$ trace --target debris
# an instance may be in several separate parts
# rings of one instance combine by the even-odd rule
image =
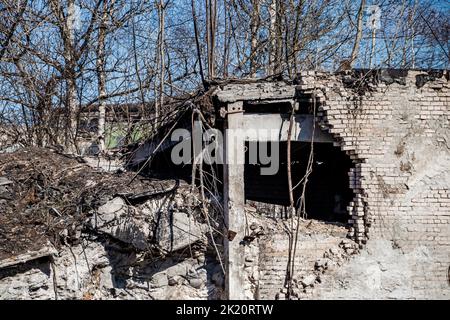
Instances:
[[[212,279],[213,283],[215,283],[217,287],[222,287],[224,283],[224,277],[221,271],[219,272],[217,272],[213,273]]]
[[[157,288],[166,286],[169,284],[167,276],[167,274],[163,272],[159,272],[161,273],[156,273],[152,278],[151,283],[154,287],[158,287]]]
[[[331,261],[330,259],[326,258],[321,258],[317,260],[315,264],[315,269],[321,271],[325,269],[327,269],[329,261]]]
[[[90,225],[95,229],[127,243],[131,244],[139,250],[145,250],[148,248],[149,240],[151,233],[150,229],[150,224],[142,218],[134,214],[134,208],[128,206],[122,198],[117,197],[99,207],[97,213],[90,220]]]
[[[38,148],[23,148],[15,152],[3,154],[0,160],[0,299],[15,297],[39,299],[68,298],[84,299],[115,298],[164,299],[169,296],[181,298],[219,296],[222,289],[206,276],[206,268],[215,268],[210,256],[206,259],[207,234],[208,230],[198,197],[188,184],[175,180],[164,180],[140,178],[129,183],[134,174],[126,172],[109,172],[99,171],[76,158],[54,150]],[[152,289],[142,291],[142,280],[149,281]],[[195,257],[189,257],[188,247],[195,253]],[[173,286],[178,293],[170,291]],[[199,265],[204,266],[198,272]]]
[[[0,154],[5,153],[11,153],[16,151],[24,147],[20,144],[14,144],[12,145],[11,145],[3,147],[0,148]]]
[[[233,241],[233,240],[235,237],[237,233],[235,231],[229,230],[228,231],[228,239],[229,241]]]
[[[207,232],[207,228],[206,224],[199,223],[193,216],[189,216],[186,212],[179,211],[171,212],[169,210],[160,216],[160,220],[153,235],[153,241],[161,251],[167,253],[183,249],[196,242],[202,242],[206,241],[205,235]]]
[[[317,275],[311,274],[306,276],[301,280],[301,284],[304,286],[302,287],[308,287],[313,286],[316,280],[316,276]]]
[[[330,248],[329,250],[330,254],[334,255],[338,255],[339,254],[339,250],[336,248]]]
[[[188,266],[186,264],[182,263],[178,263],[166,269],[167,275],[170,279],[171,278],[178,276],[185,277],[187,272],[187,270],[186,272]]]
[[[197,258],[198,263],[201,265],[205,263],[206,259],[205,255],[199,255]]]

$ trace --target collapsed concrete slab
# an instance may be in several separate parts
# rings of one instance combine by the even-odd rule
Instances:
[[[224,192],[215,194],[223,209],[215,218],[216,235],[224,235],[225,258],[226,278],[222,273],[208,220],[204,204],[184,185],[177,191],[160,193],[155,181],[138,180],[128,185],[134,174],[96,176],[82,164],[63,158],[52,161],[45,155],[30,162],[25,154],[18,158],[8,153],[5,162],[0,159],[1,175],[14,182],[3,186],[9,194],[1,200],[0,235],[0,260],[28,252],[38,252],[50,238],[59,252],[52,263],[46,256],[0,269],[0,297],[63,298],[152,298],[194,297],[198,298],[219,297],[225,285],[227,297],[244,299],[372,298],[408,299],[427,298],[446,299],[450,298],[449,275],[450,258],[449,169],[449,72],[361,70],[333,74],[303,71],[295,81],[220,83],[212,92],[219,130],[240,129],[245,125],[254,129],[278,129],[279,134],[274,140],[283,145],[278,155],[286,155],[288,126],[293,113],[292,155],[295,159],[282,158],[279,176],[264,179],[249,173],[247,163],[233,163],[234,156],[244,156],[251,142],[260,141],[259,137],[249,134],[234,137],[225,133],[223,176]],[[306,187],[306,212],[289,225],[286,173],[288,160],[297,171],[297,178],[301,182],[303,155],[313,154],[313,172]],[[191,177],[191,167],[164,166],[173,141],[157,149],[161,136],[157,134],[157,140],[150,141],[133,164],[139,166],[155,153],[156,160],[144,170],[149,174],[173,174],[181,172],[187,181]],[[293,290],[287,293],[286,273],[294,230],[298,225],[297,251],[294,255]],[[192,105],[184,120],[180,127],[189,129],[194,111]],[[266,200],[268,206],[247,208],[252,202]],[[93,241],[95,250],[86,251],[84,246]]]

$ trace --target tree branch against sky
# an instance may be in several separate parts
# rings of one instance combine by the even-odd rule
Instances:
[[[0,121],[17,126],[13,131],[22,133],[15,138],[26,144],[76,144],[80,125],[79,112],[88,105],[99,105],[102,119],[108,104],[139,103],[147,116],[158,122],[159,112],[167,98],[193,91],[214,78],[266,77],[277,74],[286,78],[295,77],[298,72],[316,67],[321,70],[334,71],[345,61],[351,61],[352,66],[358,68],[376,67],[405,68],[449,68],[449,1],[409,0],[352,1],[348,0],[173,0],[169,1],[119,0],[5,0],[0,3]],[[369,8],[379,8],[380,15],[376,32],[370,27],[371,15]],[[104,133],[104,121],[100,120],[99,138],[101,144]]]

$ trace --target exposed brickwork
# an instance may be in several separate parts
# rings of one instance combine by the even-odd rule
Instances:
[[[265,238],[260,241],[260,255],[259,259],[260,275],[258,298],[263,299],[274,299],[278,293],[278,298],[284,298],[280,292],[284,284],[289,252],[289,241],[286,232],[279,229],[277,230],[271,230]],[[324,253],[331,248],[337,248],[343,237],[345,237],[345,229],[335,234],[316,233],[310,234],[304,234],[304,229],[298,241],[295,259],[296,272],[294,276],[295,281],[300,281],[305,277],[310,276],[314,276],[314,266],[317,260],[323,257]],[[302,298],[308,297],[312,296],[312,288],[307,288],[304,293],[302,291]],[[323,228],[327,227],[324,223]]]

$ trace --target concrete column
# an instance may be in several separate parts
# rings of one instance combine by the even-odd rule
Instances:
[[[225,283],[226,297],[229,299],[245,299],[244,290],[245,279],[244,266],[244,246],[242,242],[245,232],[245,221],[244,204],[245,200],[244,189],[244,166],[245,162],[244,143],[244,135],[236,133],[235,129],[242,129],[243,121],[242,102],[235,102],[229,104],[227,108],[228,112],[224,137],[224,206],[225,232],[226,237],[224,241],[225,257],[226,268]]]

